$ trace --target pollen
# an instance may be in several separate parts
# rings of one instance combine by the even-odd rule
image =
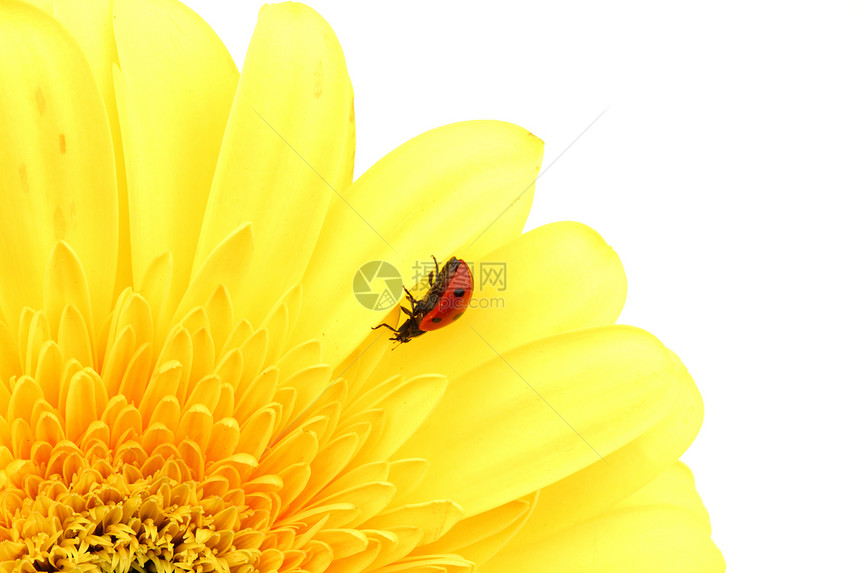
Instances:
[[[217,476],[203,478],[185,463],[174,446],[166,445],[149,455],[139,444],[128,444],[111,457],[104,442],[94,439],[87,443],[86,453],[72,442],[62,441],[53,448],[42,447],[33,460],[17,462],[7,469],[3,500],[3,537],[0,555],[4,570],[38,571],[67,570],[75,568],[109,571],[151,570],[224,571],[244,571],[257,564],[275,566],[281,561],[279,552],[260,548],[264,537],[254,526],[258,511],[242,503],[241,490],[223,490]]]

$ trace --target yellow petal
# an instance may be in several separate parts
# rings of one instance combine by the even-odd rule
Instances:
[[[274,368],[269,368],[255,377],[245,390],[238,393],[239,398],[236,407],[234,415],[237,419],[243,421],[250,417],[254,413],[259,411],[273,399],[278,388],[278,371]]]
[[[225,383],[235,390],[241,377],[243,361],[241,352],[237,349],[233,349],[219,362],[215,369],[215,374]],[[233,410],[233,406],[231,406],[227,414],[231,414]]]
[[[11,377],[20,374],[20,366],[15,339],[9,326],[0,320],[0,376],[3,380],[7,380]]]
[[[384,431],[378,440],[371,447],[365,448],[353,462],[356,466],[366,461],[386,459],[406,441],[434,409],[443,395],[448,382],[446,377],[435,375],[427,375],[411,379],[395,388],[370,406],[371,409],[380,408],[385,414]]]
[[[116,44],[114,37],[113,14],[113,0],[91,0],[85,3],[74,0],[53,0],[53,16],[69,31],[84,53],[91,69],[95,80],[110,115],[116,116],[113,85],[113,67],[117,61]],[[112,124],[112,132],[116,128]],[[118,136],[120,131],[116,130]]]
[[[341,158],[347,145],[350,110],[350,86],[340,45],[328,24],[311,9],[296,2],[264,6],[247,54],[226,131],[201,234],[194,268],[201,266],[205,257],[235,227],[246,222],[253,224],[260,240],[249,276],[248,290],[234,298],[241,315],[257,321],[262,318],[287,289],[299,280],[309,258],[338,177],[351,178],[351,167],[341,167]],[[349,148],[346,154],[351,165],[353,152]]]
[[[6,419],[11,421],[17,419],[30,420],[30,415],[36,402],[44,397],[42,390],[34,379],[26,376],[18,379],[12,389],[11,395],[8,401],[8,405],[1,410],[6,417]]]
[[[226,287],[227,292],[234,291],[245,277],[255,249],[254,234],[251,224],[246,224],[237,228],[215,247],[194,275],[175,313],[174,318],[184,316],[191,308],[203,304],[217,294],[222,287]],[[212,317],[213,322],[217,317]]]
[[[187,437],[200,447],[204,449],[207,447],[213,426],[213,422],[211,411],[205,406],[201,404],[195,404],[182,415],[178,426],[177,437],[180,439]]]
[[[139,286],[150,263],[167,250],[173,254],[173,276],[170,300],[175,306],[191,275],[191,266],[224,130],[238,79],[238,72],[227,50],[209,26],[187,7],[173,0],[115,0],[114,21],[119,66],[114,75],[128,183],[130,238],[135,286]]]
[[[385,342],[390,336],[382,329],[374,331],[351,353],[343,359],[338,367],[334,370],[339,375],[344,376],[349,380],[351,389],[358,395],[365,390],[364,386],[370,376],[377,367],[383,357],[387,355],[390,347]],[[401,312],[398,307],[395,312]],[[323,347],[320,343],[320,352]],[[394,311],[389,314],[394,315]]]
[[[215,353],[214,342],[208,329],[202,328],[198,328],[192,335],[192,351],[193,361],[189,379],[190,385],[192,391],[198,383],[212,374],[215,366]]]
[[[268,334],[266,330],[258,330],[243,343],[240,348],[243,355],[243,372],[242,379],[239,385],[236,389],[238,394],[242,394],[247,391],[248,386],[254,378],[259,373],[266,355],[268,344]]]
[[[126,174],[124,156],[114,84],[114,68],[118,62],[114,28],[114,0],[90,0],[84,3],[77,0],[53,0],[53,15],[72,35],[81,48],[88,62],[107,112],[114,152],[117,182],[119,237],[117,283],[123,286],[132,284],[131,267],[131,253],[129,243],[129,219]]]
[[[168,309],[167,303],[171,294],[171,285],[173,281],[173,254],[166,251],[151,261],[145,272],[143,277],[138,283],[136,290],[139,294],[147,299],[154,310],[154,325],[157,332],[162,332],[161,326],[165,320],[172,318],[169,314],[174,309]]]
[[[314,538],[330,546],[338,559],[361,552],[368,547],[369,541],[366,535],[359,531],[346,529],[328,529],[319,532]]]
[[[84,317],[76,307],[67,304],[60,318],[57,336],[57,343],[66,359],[75,359],[85,367],[92,367],[94,362],[89,332]]]
[[[160,366],[155,372],[147,385],[141,400],[140,410],[143,417],[144,423],[148,424],[152,414],[159,402],[166,396],[175,396],[180,383],[183,371],[182,364],[177,361],[168,361]]]
[[[316,402],[321,395],[330,384],[332,371],[330,366],[326,365],[315,365],[299,371],[284,380],[282,385],[294,387],[297,391],[297,395],[295,409],[300,415],[304,414],[306,409],[311,408]]]
[[[107,348],[111,348],[117,339],[126,328],[132,328],[138,345],[152,341],[153,337],[153,319],[151,309],[147,300],[138,294],[132,293],[130,289],[126,289],[120,296],[116,306],[118,310],[113,316]]]
[[[400,505],[402,502],[426,476],[429,464],[426,460],[420,459],[404,459],[395,461],[389,463],[389,476],[388,480],[397,486],[397,494],[391,503]]]
[[[96,325],[102,323],[112,299],[117,256],[117,196],[112,145],[105,108],[81,49],[59,24],[40,10],[14,2],[4,2],[0,8],[0,50],[3,60],[0,70],[0,190],[3,206],[0,210],[0,274],[15,278],[0,282],[0,302],[5,316],[17,316],[23,306],[42,307],[45,265],[56,241],[64,240],[77,254],[86,272]]]
[[[69,31],[84,53],[94,76],[97,85],[109,110],[115,117],[116,113],[113,86],[113,67],[117,60],[113,21],[113,0],[93,0],[83,3],[72,0],[53,0],[53,16]]]
[[[416,261],[423,261],[434,255],[443,259],[491,224],[501,208],[509,204],[537,175],[543,149],[542,141],[523,129],[503,122],[476,121],[448,125],[420,135],[389,154],[358,179],[342,197],[333,201],[303,281],[305,301],[293,338],[294,343],[316,338],[323,342],[324,361],[336,364],[346,357],[382,318],[380,313],[366,308],[357,302],[352,291],[354,274],[367,262],[384,259],[394,265],[407,282]]]
[[[294,502],[297,507],[301,506],[324,488],[343,469],[354,454],[359,444],[359,438],[354,432],[342,436],[325,445],[314,459],[312,465],[313,472],[310,480],[303,491]]]
[[[333,481],[323,489],[317,497],[323,499],[360,485],[372,482],[382,482],[387,480],[389,468],[389,463],[385,461],[377,461],[365,464],[347,472]]]
[[[131,326],[126,326],[108,350],[102,369],[102,375],[106,383],[108,390],[111,395],[117,394],[124,374],[129,363],[137,348],[134,330]],[[42,357],[40,355],[40,367]]]
[[[288,306],[284,303],[280,303],[273,308],[262,322],[261,327],[267,334],[267,350],[264,357],[266,365],[277,361],[284,355],[285,351],[286,338],[288,333],[289,313]]]
[[[270,408],[265,408],[254,413],[241,428],[241,436],[236,448],[237,452],[248,453],[258,459],[269,443],[274,427],[276,415],[274,409]]]
[[[576,527],[556,532],[522,545],[505,548],[480,569],[485,573],[510,573],[528,570],[533,563],[540,562],[543,570],[560,572],[595,573],[641,571],[719,573],[725,572],[725,563],[719,550],[711,540],[706,511],[696,493],[691,472],[682,464],[678,463],[638,492],[605,513]]]
[[[709,515],[695,487],[695,482],[693,474],[689,467],[681,461],[676,461],[661,474],[618,504],[617,508],[625,511],[652,505],[668,505],[687,511],[697,519],[697,525],[710,534],[711,530]]]
[[[521,346],[449,382],[449,388],[433,415],[397,453],[398,457],[423,457],[431,463],[427,477],[408,499],[449,498],[461,504],[469,516],[495,507],[559,480],[597,461],[638,437],[659,421],[674,402],[680,376],[686,376],[667,349],[648,333],[631,327],[612,326],[569,332]]]
[[[380,554],[382,547],[382,543],[375,539],[371,539],[365,549],[360,552],[334,561],[328,570],[330,573],[359,573],[364,571],[368,571],[368,567]]]
[[[230,332],[234,324],[234,317],[231,297],[224,285],[219,284],[210,296],[205,304],[204,309],[210,322],[211,333],[216,350],[220,351],[223,347]]]
[[[174,396],[166,396],[161,399],[156,406],[149,421],[149,427],[160,424],[168,428],[177,428],[180,418],[181,408],[178,399]]]
[[[478,230],[476,234],[463,243],[455,252],[459,256],[481,256],[496,249],[500,246],[518,238],[522,233],[532,207],[535,191],[535,182],[539,174],[535,174],[534,178],[526,183],[516,196],[512,198],[510,202],[497,208],[495,215],[489,224]]]
[[[152,356],[152,346],[149,342],[139,346],[132,356],[124,373],[119,388],[119,392],[129,398],[132,403],[139,404],[147,387],[139,382],[150,377]]]
[[[87,338],[89,342],[94,341],[95,328],[93,322],[91,302],[84,268],[73,250],[63,241],[58,241],[52,250],[49,259],[45,276],[45,299],[44,306],[51,328],[52,332],[58,332],[60,317],[67,305],[75,307],[81,315],[88,331]]]
[[[96,381],[90,372],[82,370],[73,376],[70,381],[65,413],[66,423],[66,430],[70,439],[75,440],[79,438],[91,423],[97,419],[97,396]]]
[[[53,15],[53,4],[54,0],[24,0],[25,2],[34,6],[40,9],[49,15]]]
[[[47,400],[54,405],[58,404],[59,387],[64,365],[63,357],[58,345],[52,341],[43,346],[40,352],[35,374],[35,378],[41,388]]]
[[[25,373],[29,375],[34,375],[38,362],[41,349],[45,343],[51,339],[50,326],[44,312],[40,311],[34,312],[30,309],[25,308],[21,315],[22,317],[19,333],[19,338],[22,342],[26,340],[26,344],[21,344],[20,347],[22,353],[21,362],[25,364]]]
[[[309,341],[292,348],[281,357],[277,364],[279,370],[284,378],[288,377],[297,372],[305,368],[319,364],[321,361],[321,350],[319,341]]]
[[[514,546],[530,543],[533,537],[543,537],[583,522],[608,509],[645,485],[672,466],[692,442],[699,430],[703,417],[703,405],[701,397],[692,379],[682,374],[678,378],[678,393],[673,404],[667,411],[666,416],[642,435],[606,457],[606,463],[595,463],[552,485],[541,490],[541,499],[534,514],[526,526],[513,541]],[[684,368],[675,357],[679,369]]]
[[[216,407],[220,398],[222,381],[215,375],[207,375],[196,383],[193,387],[186,402],[186,407],[196,405],[204,406],[209,412],[213,411]]]
[[[407,505],[391,509],[374,517],[362,526],[368,528],[385,529],[405,525],[416,526],[422,529],[423,534],[420,545],[431,543],[437,540],[450,530],[461,518],[463,514],[462,508],[455,503],[448,500],[433,501]]]
[[[11,422],[11,437],[12,451],[15,456],[20,459],[27,459],[31,457],[31,447],[35,440],[31,429],[26,421],[21,419],[18,419]]]
[[[233,418],[224,418],[214,424],[212,431],[209,445],[206,452],[208,459],[217,460],[228,457],[234,450],[240,439],[240,429],[238,424]]]
[[[536,504],[539,494],[535,492],[521,498],[458,522],[446,535],[436,542],[420,548],[416,553],[422,554],[439,553],[456,553],[478,564],[485,562],[502,548],[520,529],[532,513]]]
[[[335,189],[341,192],[345,191],[353,182],[354,172],[354,163],[356,143],[356,132],[354,108],[354,93],[352,84],[350,80],[349,85],[349,93],[348,116],[347,132],[343,149],[341,155],[337,173],[334,184]]]
[[[534,503],[524,499],[523,503],[529,503],[528,508],[524,514],[503,529],[470,545],[465,546],[457,550],[457,553],[469,560],[479,565],[484,563],[498,553],[518,532],[529,518],[530,512],[534,507]]]
[[[395,494],[396,489],[393,484],[386,482],[372,482],[359,485],[342,492],[337,493],[314,504],[315,505],[327,505],[341,503],[350,503],[356,505],[361,511],[360,516],[352,523],[347,523],[346,527],[354,527],[374,516],[387,506]]]
[[[473,573],[476,571],[475,564],[457,555],[435,555],[408,557],[401,560],[400,562],[375,570],[375,573]]]
[[[157,372],[165,365],[174,361],[182,366],[182,371],[177,388],[172,389],[171,393],[184,399],[190,374],[193,348],[193,344],[190,334],[187,329],[177,326],[172,330],[162,348],[154,369]]]
[[[390,527],[384,530],[363,530],[370,539],[379,541],[381,548],[379,554],[367,569],[376,572],[378,568],[398,560],[411,552],[420,541],[423,536],[422,528],[411,526]]]
[[[400,372],[405,378],[421,372],[437,372],[454,378],[472,365],[482,363],[516,346],[566,330],[612,324],[620,314],[626,295],[626,278],[618,256],[595,231],[580,223],[560,222],[535,229],[472,262],[476,288],[470,310],[456,323],[445,328],[444,332],[432,333],[400,347],[381,363],[374,376],[383,379]],[[456,356],[456,360],[439,361],[438,356]]]
[[[221,349],[222,354],[235,349],[239,349],[245,341],[249,339],[254,332],[253,326],[245,319],[238,322],[230,333],[224,345]]]

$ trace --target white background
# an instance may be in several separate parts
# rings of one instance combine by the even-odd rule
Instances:
[[[858,500],[858,347],[857,196],[860,189],[860,10],[849,2],[572,2],[561,8],[551,1],[526,4],[435,2],[426,4],[321,0],[311,4],[335,28],[345,52],[355,90],[358,139],[356,176],[393,148],[421,132],[449,122],[479,118],[505,119],[525,127],[546,141],[545,168],[606,108],[610,109],[540,178],[529,228],[560,219],[580,220],[596,229],[619,252],[629,279],[628,303],[620,321],[649,329],[680,355],[698,383],[706,404],[706,420],[698,439],[683,459],[692,466],[712,519],[713,535],[732,571],[858,571]],[[196,1],[189,4],[214,27],[240,65],[261,3]]]

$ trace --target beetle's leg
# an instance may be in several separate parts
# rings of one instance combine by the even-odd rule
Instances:
[[[374,330],[379,329],[377,328],[385,327],[392,331],[397,332],[397,329],[392,327],[386,323],[382,323],[382,324],[372,327],[370,327]]]
[[[404,292],[405,290],[406,295],[412,306],[414,312],[414,306],[415,308],[416,301],[413,296],[405,286],[403,286]]]
[[[439,269],[438,262],[435,256],[431,255],[433,259],[435,266],[435,274],[438,280],[439,273]],[[430,273],[429,282],[432,287],[434,281],[433,280],[433,272]]]
[[[400,307],[403,312],[408,316],[411,318],[414,318],[413,312],[414,312],[414,304],[413,306],[413,311],[408,310],[403,306]]]

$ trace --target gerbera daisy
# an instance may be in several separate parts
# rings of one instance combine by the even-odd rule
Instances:
[[[721,571],[724,566],[688,471],[676,461],[695,436],[703,416],[699,394],[679,359],[643,330],[614,325],[626,295],[625,275],[613,250],[585,225],[559,222],[521,235],[542,155],[542,141],[522,128],[501,122],[468,122],[441,127],[406,142],[353,183],[354,127],[351,86],[337,38],[319,14],[297,3],[264,7],[240,76],[220,40],[193,12],[171,0],[59,1],[38,7],[2,0],[0,12],[0,398],[0,570],[403,572],[520,571]],[[503,305],[479,306],[455,324],[390,352],[386,333],[369,328],[398,314],[360,303],[353,292],[355,273],[370,261],[385,261],[405,277],[430,254],[506,266],[505,285],[476,283],[475,300],[488,300],[504,287]],[[548,293],[547,285],[564,285],[563,305]]]

